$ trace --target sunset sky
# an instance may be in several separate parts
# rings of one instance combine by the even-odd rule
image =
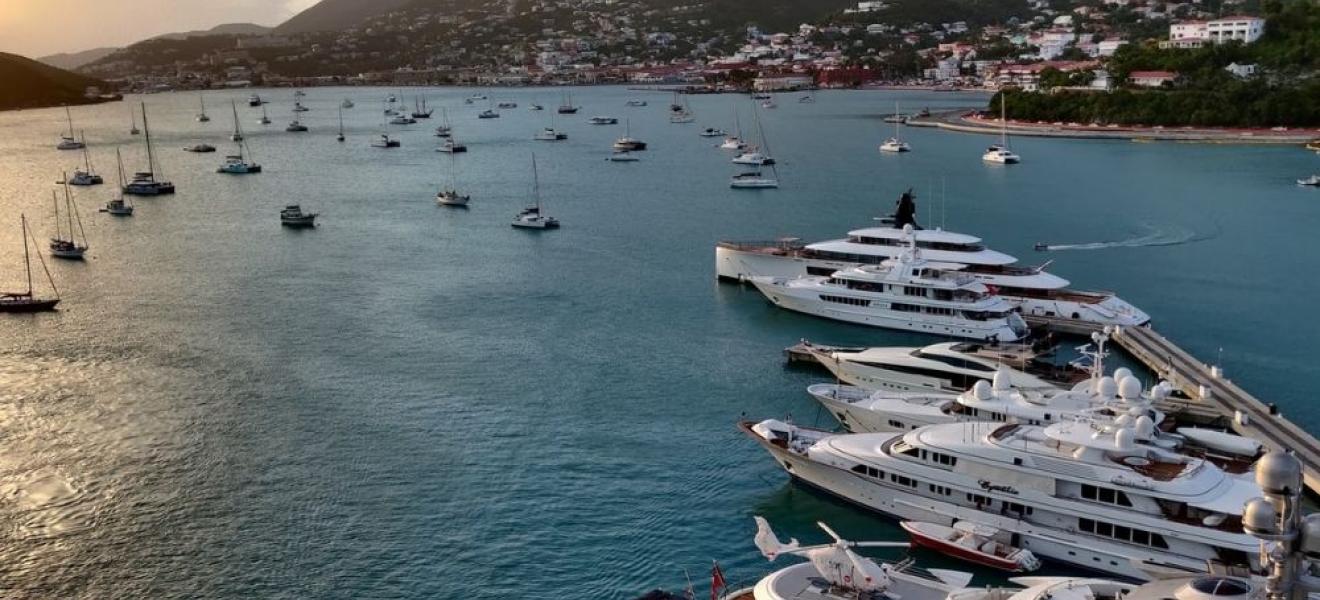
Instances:
[[[318,0],[0,0],[0,51],[16,53],[34,58],[60,52],[73,52],[104,46],[122,46],[160,34],[209,28],[223,23],[248,22],[274,26]]]

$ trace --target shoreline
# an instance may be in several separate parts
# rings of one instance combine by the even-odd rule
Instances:
[[[1136,142],[1166,141],[1196,143],[1268,144],[1277,145],[1304,145],[1320,137],[1320,129],[1295,129],[1283,130],[1261,129],[1196,128],[1192,127],[1167,128],[1156,126],[1116,126],[1102,127],[1083,125],[1026,123],[1009,121],[1006,129],[1009,135],[1036,137],[1125,140]],[[1002,132],[998,120],[980,118],[972,108],[934,113],[930,117],[909,119],[906,124],[910,126],[936,128],[954,132],[993,135],[998,135]]]

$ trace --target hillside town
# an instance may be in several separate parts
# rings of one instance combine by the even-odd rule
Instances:
[[[1123,45],[1156,43],[1160,48],[1189,49],[1228,42],[1251,44],[1264,35],[1265,18],[1231,14],[1237,7],[1227,3],[1212,10],[1207,3],[1113,0],[1067,3],[1034,0],[991,14],[971,13],[966,20],[935,22],[921,21],[913,2],[870,0],[786,31],[767,31],[756,25],[721,28],[699,3],[660,11],[643,2],[536,0],[501,3],[440,15],[418,10],[390,12],[343,31],[292,35],[217,36],[144,42],[82,67],[81,72],[139,91],[254,86],[470,84],[475,85],[614,84],[691,86],[695,88],[776,90],[874,85],[1037,90],[1051,71],[1072,74],[1068,88],[1107,90],[1118,86],[1161,87],[1178,80],[1177,72],[1135,71],[1115,82],[1105,64]],[[1232,73],[1243,78],[1255,74],[1255,64],[1232,65]]]

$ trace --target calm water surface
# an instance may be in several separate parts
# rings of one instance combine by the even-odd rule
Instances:
[[[934,339],[844,326],[775,310],[751,290],[714,282],[712,244],[720,238],[832,237],[888,211],[899,192],[914,187],[926,222],[981,235],[995,248],[1050,266],[1078,286],[1111,289],[1153,314],[1159,329],[1206,360],[1221,356],[1229,375],[1306,426],[1320,425],[1309,391],[1320,376],[1320,341],[1310,313],[1320,292],[1319,194],[1291,182],[1320,168],[1315,156],[1295,148],[1015,139],[1025,163],[1005,169],[980,163],[987,137],[909,128],[913,154],[881,157],[875,147],[890,131],[877,117],[901,100],[906,108],[980,105],[982,95],[822,92],[814,105],[787,98],[761,116],[784,186],[775,192],[729,191],[729,156],[695,134],[704,126],[732,127],[735,107],[749,136],[756,130],[748,100],[726,96],[692,97],[696,125],[666,123],[667,95],[600,88],[577,90],[578,116],[526,111],[528,101],[557,106],[558,90],[492,90],[491,98],[522,103],[496,120],[478,120],[467,90],[428,89],[430,104],[445,107],[469,154],[457,156],[457,182],[474,197],[469,211],[436,207],[433,193],[451,175],[427,123],[390,129],[404,140],[400,150],[373,150],[385,89],[308,90],[307,134],[284,134],[292,99],[289,91],[267,91],[273,126],[260,127],[242,92],[208,94],[211,123],[194,123],[197,95],[159,95],[73,111],[99,169],[113,182],[113,148],[122,145],[129,170],[142,167],[141,139],[127,135],[131,102],[147,101],[164,174],[180,188],[177,196],[140,200],[130,220],[97,213],[111,186],[76,191],[91,250],[85,264],[50,264],[64,299],[59,313],[0,319],[0,589],[13,597],[298,598],[630,598],[654,586],[678,588],[686,568],[699,580],[718,558],[734,580],[751,581],[768,568],[751,544],[753,514],[766,515],[783,536],[822,541],[812,522],[823,519],[853,539],[897,537],[889,523],[791,485],[761,450],[732,427],[741,413],[825,422],[803,388],[821,376],[783,367],[780,350],[802,337],[837,343],[912,344]],[[26,212],[40,239],[52,232],[49,190],[80,158],[52,149],[65,115],[53,109],[0,114],[0,286],[20,285],[18,213]],[[263,174],[240,179],[214,174],[232,127],[227,100],[234,99]],[[531,152],[536,152],[546,206],[565,226],[545,235],[510,229],[508,220],[529,199]],[[617,116],[652,147],[637,164],[606,163],[609,144],[625,127],[585,124],[596,113]],[[282,231],[276,213],[289,202],[323,214],[315,231]],[[1115,247],[1035,254],[1033,243],[1126,242]],[[335,143],[336,106],[347,95],[358,103],[346,116],[349,141]],[[553,118],[570,140],[554,144],[530,141]],[[220,147],[218,154],[192,155],[180,148],[202,140]],[[632,97],[647,97],[650,107],[625,108]]]

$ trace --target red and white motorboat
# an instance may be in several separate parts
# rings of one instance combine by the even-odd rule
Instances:
[[[1041,566],[1041,561],[1028,550],[1015,547],[995,539],[1001,532],[996,528],[964,521],[955,522],[952,527],[928,522],[904,521],[899,524],[910,536],[915,545],[931,549],[953,557],[977,564],[1015,573],[1032,572]]]

